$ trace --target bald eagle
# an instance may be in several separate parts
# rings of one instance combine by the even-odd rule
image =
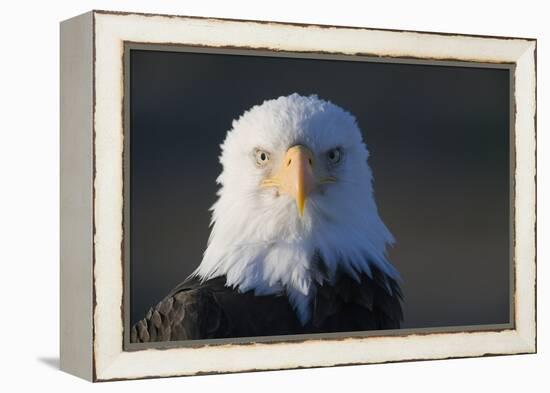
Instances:
[[[313,333],[342,332],[399,328],[402,318],[400,279],[398,272],[387,259],[387,248],[395,240],[379,215],[373,193],[373,176],[367,161],[369,154],[355,118],[342,108],[315,95],[302,96],[297,93],[264,102],[251,108],[234,121],[221,147],[222,172],[217,181],[220,186],[216,203],[212,207],[211,232],[203,258],[197,269],[131,328],[131,342],[143,342],[264,336]]]

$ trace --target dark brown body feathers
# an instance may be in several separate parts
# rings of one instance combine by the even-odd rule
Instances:
[[[318,285],[311,303],[311,317],[306,325],[301,324],[287,297],[283,295],[271,295],[257,296],[251,291],[242,294],[236,289],[225,286],[225,277],[217,277],[201,284],[197,279],[183,282],[175,288],[142,319],[131,328],[131,342],[147,342],[286,335],[392,329],[398,329],[403,316],[401,305],[402,293],[397,282],[377,269],[373,269],[372,277],[362,273],[358,281],[345,274],[338,274],[332,285],[325,281],[324,285]]]

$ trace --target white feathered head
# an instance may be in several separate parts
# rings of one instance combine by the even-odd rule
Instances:
[[[310,318],[309,301],[315,290],[315,284],[334,276],[338,269],[356,278],[361,273],[370,274],[372,264],[393,278],[399,275],[386,258],[386,246],[395,241],[379,216],[373,194],[371,170],[367,162],[368,152],[354,117],[343,109],[314,95],[306,97],[293,94],[254,106],[233,123],[222,146],[221,162],[223,171],[217,180],[221,187],[218,193],[219,198],[212,208],[212,230],[202,262],[193,274],[204,280],[223,275],[227,276],[227,285],[235,287],[242,291],[254,290],[257,295],[283,293],[288,296],[303,324]],[[314,262],[320,258],[324,262],[323,275]]]

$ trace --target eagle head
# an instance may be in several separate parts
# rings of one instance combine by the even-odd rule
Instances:
[[[310,303],[318,285],[330,285],[338,270],[357,279],[363,272],[370,275],[372,265],[394,279],[399,274],[386,258],[386,247],[395,240],[379,216],[373,194],[372,173],[367,161],[369,154],[354,116],[338,106],[315,95],[307,96],[293,94],[266,101],[251,108],[234,121],[221,147],[220,161],[223,169],[217,180],[219,184],[218,199],[212,208],[211,234],[201,263],[193,274],[203,280],[226,275],[226,284],[244,292],[253,290],[256,295],[284,294],[288,297],[301,322],[305,325],[310,317]]]

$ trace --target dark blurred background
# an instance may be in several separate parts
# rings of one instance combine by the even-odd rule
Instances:
[[[296,92],[303,95],[316,94],[346,109],[356,116],[371,154],[369,162],[374,174],[375,196],[381,216],[398,241],[390,251],[390,258],[403,276],[405,328],[509,323],[509,98],[509,70],[499,69],[341,61],[137,50],[131,50],[130,67],[131,131],[131,242],[130,297],[131,323],[139,319],[200,263],[209,233],[210,208],[216,199],[216,177],[220,174],[219,147],[232,121],[247,109],[268,99]]]

